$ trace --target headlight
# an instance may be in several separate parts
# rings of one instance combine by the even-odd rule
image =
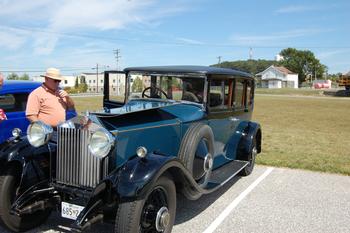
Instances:
[[[106,130],[104,129],[100,129],[98,130],[92,134],[88,147],[90,152],[95,156],[102,159],[103,158],[107,155],[112,147],[114,140],[114,139],[110,133]]]
[[[22,133],[21,129],[17,128],[14,128],[12,131],[12,136],[17,139],[18,138],[20,137]]]
[[[27,130],[28,140],[31,145],[35,147],[39,147],[47,143],[51,137],[53,132],[53,128],[51,126],[47,125],[40,121],[38,121],[33,123],[32,123],[29,125]]]

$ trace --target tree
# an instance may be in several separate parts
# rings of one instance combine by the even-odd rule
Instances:
[[[320,62],[311,51],[307,50],[298,50],[294,48],[286,48],[288,49],[283,49],[280,53],[281,56],[283,56],[283,60],[279,62],[279,66],[280,65],[284,66],[293,72],[298,73],[299,77],[299,84],[305,82],[309,76],[314,78],[311,79],[321,78],[327,69],[326,65],[321,64]]]
[[[18,80],[19,78],[19,77],[16,73],[12,73],[8,75],[7,78],[9,80]]]
[[[135,92],[141,92],[143,89],[143,83],[142,81],[138,76],[134,81],[132,85],[132,91]]]
[[[250,73],[254,75],[260,72],[261,72],[267,68],[272,65],[277,64],[277,62],[272,60],[263,60],[265,59],[254,60],[250,59],[252,60],[242,60],[234,61],[228,62],[230,61],[225,61],[219,64],[211,65],[218,67],[235,69]]]
[[[18,79],[23,80],[29,80],[29,75],[25,73]]]

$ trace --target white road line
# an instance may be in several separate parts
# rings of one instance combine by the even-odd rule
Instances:
[[[244,191],[234,200],[233,201],[211,224],[203,233],[211,233],[215,231],[216,229],[233,210],[255,187],[265,178],[271,173],[274,168],[272,168],[270,167]]]

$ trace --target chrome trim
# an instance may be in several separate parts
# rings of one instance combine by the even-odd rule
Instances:
[[[56,164],[56,182],[62,184],[78,187],[89,187],[94,188],[101,180],[107,176],[108,170],[108,159],[101,160],[92,155],[88,149],[89,138],[91,137],[92,132],[88,130],[77,129],[58,127],[57,151]]]
[[[155,126],[152,126],[140,128],[133,129],[123,130],[117,130],[110,132],[115,136],[119,133],[121,133],[133,131],[148,129],[154,128],[158,128],[167,126],[171,126],[180,125],[180,123],[170,123],[172,124],[167,124]]]

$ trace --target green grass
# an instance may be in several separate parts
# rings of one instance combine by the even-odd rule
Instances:
[[[262,125],[263,135],[262,153],[256,161],[260,164],[296,168],[350,175],[350,101],[346,99],[321,99],[299,98],[274,96],[257,96],[255,100],[255,109],[253,118]]]
[[[289,95],[308,96],[324,96],[324,92],[323,90],[307,89],[303,89],[285,88],[274,89],[262,88],[258,88],[254,90],[256,94],[262,94],[281,95]]]
[[[331,99],[315,98],[295,98],[287,96],[270,96],[258,95],[255,99],[255,107],[253,119],[261,124],[263,132],[263,137],[262,152],[257,159],[258,164],[273,166],[295,168],[350,175],[350,100],[338,98]],[[75,97],[74,99],[78,113],[102,109],[102,97]]]

